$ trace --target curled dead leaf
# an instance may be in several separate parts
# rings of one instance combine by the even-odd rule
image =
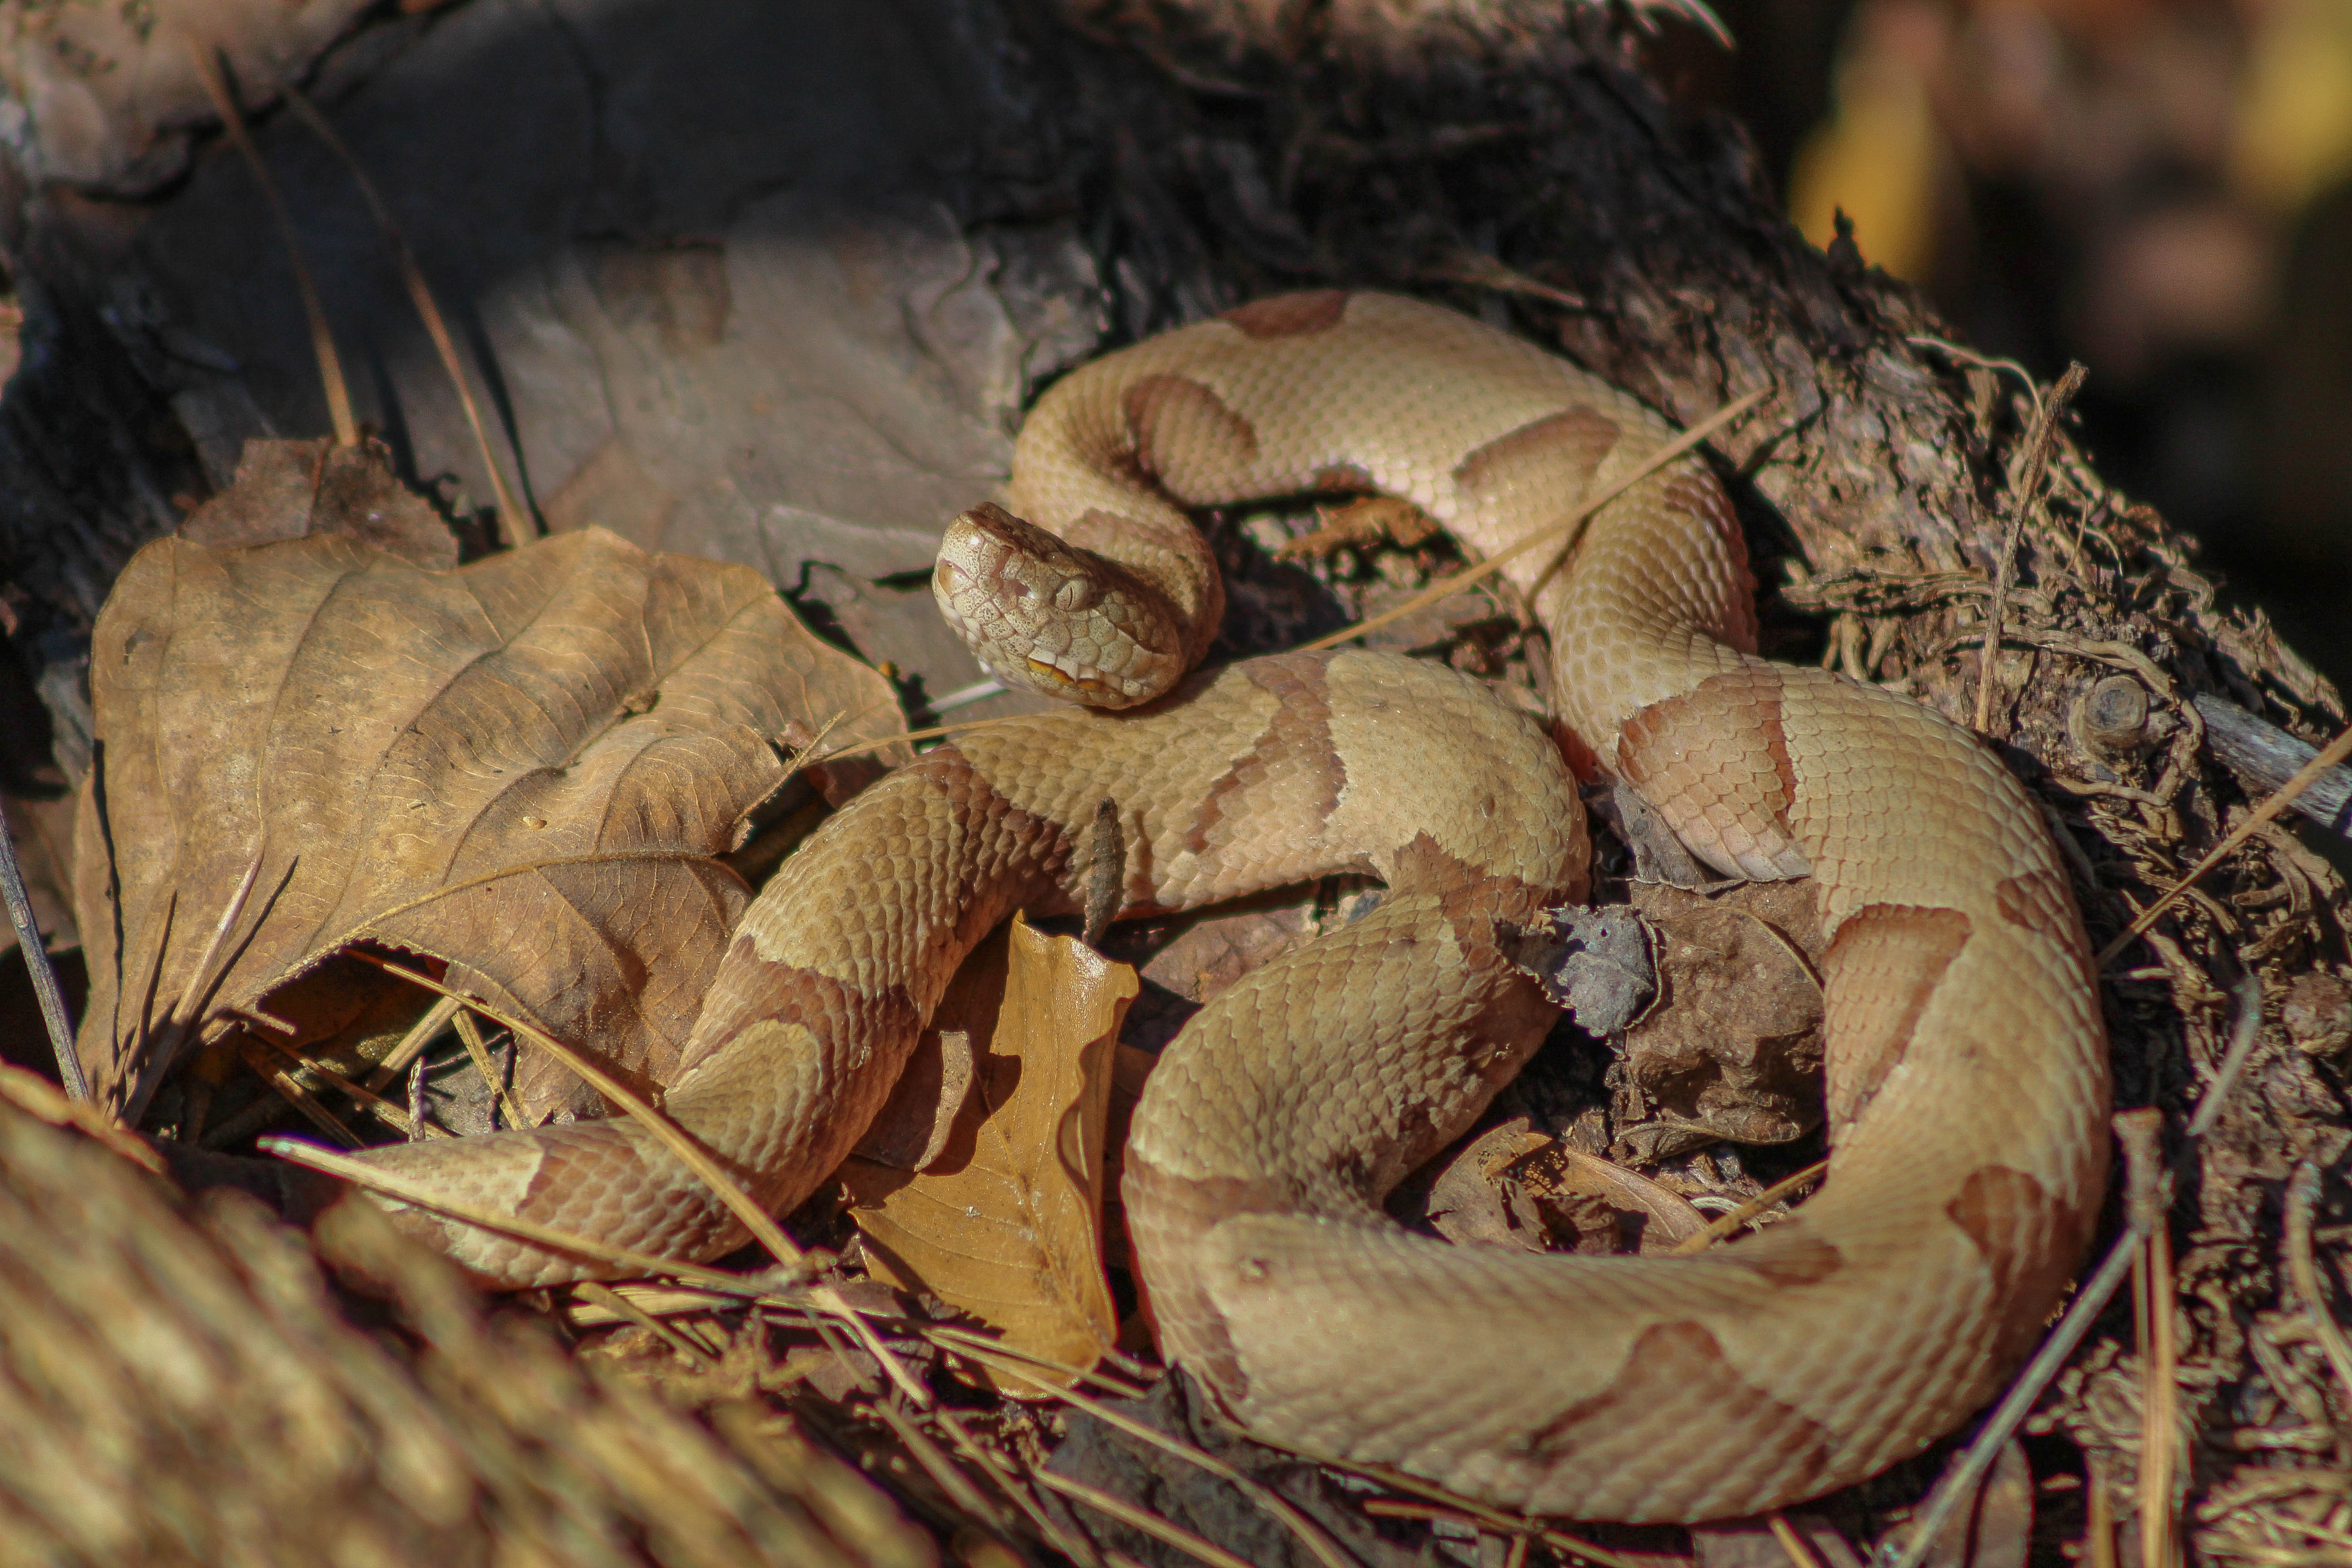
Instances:
[[[1432,1180],[1425,1210],[1437,1231],[1456,1244],[1483,1243],[1537,1252],[1564,1246],[1580,1253],[1605,1255],[1629,1250],[1654,1257],[1706,1230],[1707,1217],[1681,1194],[1631,1170],[1532,1131],[1528,1117],[1511,1118],[1466,1143]]]
[[[1640,1161],[1664,1160],[1721,1139],[1755,1145],[1785,1142],[1803,1135],[1822,1121],[1822,998],[1817,973],[1818,921],[1810,882],[1746,883],[1706,897],[1671,887],[1635,886],[1633,902],[1654,929],[1660,997],[1625,1033],[1626,1103],[1620,1104],[1622,1152]]]
[[[1041,934],[1018,917],[966,961],[934,1016],[933,1028],[990,1041],[987,1053],[975,1058],[972,1088],[940,1156],[918,1173],[853,1157],[842,1170],[877,1274],[908,1289],[929,1291],[1000,1331],[1009,1344],[1053,1363],[1087,1368],[1115,1344],[1118,1325],[1103,1268],[1104,1140],[1119,1026],[1139,987],[1135,973],[1069,938]],[[1012,1397],[1034,1396],[1036,1390],[1009,1380],[1000,1390]]]
[[[101,1104],[135,1113],[168,1068],[174,1046],[259,1022],[285,1044],[326,1037],[367,1004],[367,986],[289,984],[358,942],[444,959],[456,984],[600,1057],[625,1078],[659,1083],[677,1059],[747,889],[717,858],[741,842],[746,816],[787,778],[772,738],[839,717],[835,738],[884,737],[904,727],[886,680],[809,635],[768,584],[749,569],[646,552],[593,529],[445,572],[427,571],[336,533],[220,552],[174,538],[151,544],[124,570],[94,630],[90,681],[100,748],[76,819],[76,900],[88,950],[91,990],[78,1047]],[[535,1110],[566,1086],[545,1069],[517,1085]]]

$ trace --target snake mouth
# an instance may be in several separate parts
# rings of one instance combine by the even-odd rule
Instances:
[[[1055,666],[1030,656],[1024,661],[1029,670],[1056,689],[1067,692],[1115,697],[1121,694],[1108,683],[1098,679],[1073,676]]]

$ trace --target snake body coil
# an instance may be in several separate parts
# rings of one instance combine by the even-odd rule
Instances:
[[[1751,578],[1727,498],[1697,460],[1671,463],[1601,510],[1554,581],[1513,563],[1553,647],[1555,710],[1580,743],[1580,765],[1634,785],[1699,858],[1728,876],[1811,879],[1824,936],[1831,1175],[1792,1220],[1696,1258],[1665,1259],[1523,1256],[1407,1235],[1381,1213],[1387,1190],[1470,1124],[1541,1038],[1550,1012],[1497,953],[1494,926],[1581,891],[1586,848],[1573,786],[1546,733],[1451,672],[1382,655],[1276,656],[1171,686],[1207,645],[1222,599],[1211,558],[1180,509],[1317,489],[1372,489],[1410,499],[1476,552],[1496,552],[1643,463],[1672,433],[1633,400],[1530,345],[1446,310],[1389,296],[1322,293],[1270,300],[1110,355],[1055,386],[1024,429],[1007,502],[958,521],[935,580],[943,605],[1009,679],[1135,712],[1047,714],[976,730],[861,795],[787,861],[740,926],[666,1109],[778,1208],[806,1195],[862,1134],[961,955],[1013,909],[1074,910],[1082,894],[1073,856],[1103,797],[1119,801],[1129,855],[1126,913],[1184,909],[1342,868],[1375,871],[1392,889],[1374,914],[1268,964],[1215,998],[1165,1052],[1133,1120],[1123,1195],[1160,1344],[1258,1434],[1320,1454],[1396,1465],[1472,1495],[1543,1513],[1678,1521],[1758,1512],[1852,1482],[1925,1447],[1981,1404],[2032,1345],[2085,1247],[2105,1174],[2106,1051],[2087,949],[2062,868],[2032,801],[1975,738],[1902,697],[1755,657]],[[615,1121],[373,1152],[371,1160],[446,1193],[649,1251],[709,1258],[740,1239],[722,1208],[636,1127]],[[577,1259],[407,1210],[403,1216],[484,1277],[519,1286],[579,1277]]]

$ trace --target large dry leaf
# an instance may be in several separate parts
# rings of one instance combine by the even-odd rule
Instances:
[[[354,987],[287,984],[352,942],[372,942],[448,961],[454,983],[518,1012],[640,1080],[659,1081],[677,1059],[747,889],[714,858],[740,843],[744,816],[785,777],[774,742],[843,715],[835,738],[888,735],[904,723],[884,679],[810,636],[766,582],[748,569],[647,552],[593,529],[446,572],[425,571],[339,534],[219,552],[172,538],[145,548],[122,573],[94,631],[90,677],[100,752],[76,822],[76,892],[92,984],[79,1046],[105,1103],[131,1104],[157,1073],[155,1043],[176,1007],[201,1036],[283,1011],[297,1040],[333,1033]],[[209,967],[205,952],[253,866],[252,891]]]
[[[373,437],[346,447],[329,437],[305,440],[248,440],[242,450],[233,485],[193,511],[177,530],[180,537],[215,549],[262,544],[319,532],[339,532],[375,546],[418,567],[446,569],[458,564],[457,540],[428,503],[405,487],[392,469],[389,451]]]
[[[1139,986],[1132,968],[1108,961],[1073,938],[1043,935],[1017,918],[966,963],[934,1016],[933,1029],[992,1041],[974,1065],[974,1086],[940,1155],[918,1173],[853,1157],[842,1171],[877,1273],[908,1289],[928,1290],[999,1330],[1011,1345],[1067,1366],[1088,1368],[1116,1342],[1117,1320],[1103,1268],[1104,1138],[1118,1027]]]

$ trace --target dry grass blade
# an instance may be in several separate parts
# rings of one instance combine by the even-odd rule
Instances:
[[[2079,363],[2071,363],[2046,400],[2036,397],[2034,420],[2028,437],[2028,458],[2012,499],[2007,531],[1988,607],[1984,645],[1979,666],[1974,720],[1976,732],[1988,735],[2007,596],[2012,585],[2024,524],[2036,504],[2060,418],[2086,377],[2088,369]]]
[[[2306,1162],[2299,1167],[2288,1188],[2285,1227],[2285,1250],[2295,1291],[2302,1299],[2305,1316],[2348,1401],[2352,1401],[2352,1345],[2329,1309],[2314,1251],[2313,1220],[2324,1172],[2317,1163]]]
[[[2084,1550],[2080,1560],[2092,1568],[2116,1568],[2116,1559],[2112,1503],[2105,1476],[2099,1467],[2093,1465],[2086,1473],[2086,1509]]]
[[[2201,1138],[2210,1131],[2224,1106],[2257,1041],[2263,1011],[2263,992],[2259,973],[2249,972],[2234,989],[2238,1005],[2231,1042],[2203,1096],[2187,1131],[2191,1140]]]
[[[1057,1385],[1035,1373],[1007,1364],[1004,1369],[1008,1375],[1024,1379],[1049,1395],[1090,1415],[1118,1430],[1228,1481],[1289,1529],[1325,1568],[1355,1568],[1354,1561],[1328,1533],[1288,1501],[1215,1456],[1150,1426],[1092,1398]]]
[[[49,963],[19,865],[5,808],[0,805],[0,896],[4,896],[56,1055],[62,1083],[68,1096],[76,1101],[88,1101],[90,1096],[74,1045],[72,1028],[54,968]]]
[[[1103,1568],[1103,1558],[1091,1541],[1081,1534],[1073,1534],[1050,1514],[1013,1466],[991,1445],[980,1442],[945,1407],[934,1410],[932,1416],[956,1439],[961,1452],[982,1467],[1003,1493],[1026,1518],[1048,1544],[1083,1568]]]
[[[248,1040],[242,1053],[243,1060],[283,1099],[320,1131],[348,1150],[362,1147],[362,1141],[322,1105],[290,1072],[272,1059],[259,1040]]]
[[[898,1435],[923,1469],[963,1510],[980,1520],[996,1521],[998,1510],[914,1420],[885,1401],[874,1401],[862,1407]]]
[[[1253,1568],[1252,1564],[1222,1547],[1146,1510],[1092,1487],[1045,1470],[1033,1471],[1036,1483],[1129,1526],[1186,1553],[1210,1568]]]
[[[509,489],[454,342],[405,236],[355,155],[310,101],[289,82],[280,89],[295,111],[346,167],[381,230],[391,243],[403,281],[450,379],[492,486],[504,543],[516,546],[536,531]]]
[[[441,996],[435,1003],[370,1075],[367,1087],[373,1090],[381,1091],[416,1059],[445,1027],[448,1026],[462,1005],[455,997]]]
[[[1823,1568],[1811,1548],[1790,1523],[1782,1513],[1776,1511],[1767,1517],[1768,1527],[1794,1568]]]
[[[2209,871],[2284,810],[2327,771],[2352,756],[2352,728],[2347,728],[2266,799],[2153,903],[2137,916],[2126,930],[2099,952],[2095,965],[2103,970],[2132,942],[2145,933],[2163,913]]]
[[[1586,522],[1630,489],[1682,457],[1774,391],[1768,385],[1738,398],[1666,444],[1618,482],[1559,520],[1530,533],[1470,568],[1419,592],[1387,611],[1302,646],[1305,652],[1339,646],[1447,598],[1500,571],[1505,564],[1545,544],[1558,543],[1563,557]]]
[[[1727,1212],[1710,1221],[1703,1232],[1675,1244],[1666,1251],[1666,1256],[1685,1256],[1703,1251],[1736,1233],[1743,1226],[1799,1188],[1821,1179],[1826,1173],[1830,1163],[1826,1158],[1805,1167],[1777,1183]]]
[[[636,1327],[661,1340],[692,1364],[704,1369],[714,1364],[708,1352],[667,1322],[646,1311],[601,1281],[582,1281],[573,1287],[574,1295],[600,1305]]]
[[[852,743],[824,753],[812,761],[828,762],[877,751],[892,745],[941,739],[956,734],[994,726],[1025,715],[1013,715],[908,731]]]
[[[2134,1268],[2137,1314],[2145,1330],[2139,1342],[2143,1374],[2141,1451],[2137,1500],[2142,1564],[2170,1568],[2173,1563],[2175,1442],[2178,1388],[2174,1326],[2177,1310],[2177,1289],[2168,1229],[2160,1223],[2150,1229],[2139,1247]]]
[[[453,1136],[444,1128],[415,1121],[406,1109],[390,1102],[366,1087],[349,1079],[323,1062],[301,1055],[292,1048],[275,1041],[262,1040],[257,1042],[272,1055],[281,1058],[298,1073],[310,1073],[353,1100],[356,1103],[406,1137],[443,1138]]]
[[[1340,1460],[1298,1449],[1302,1455],[1327,1468],[1347,1471],[1427,1500],[1428,1510],[1410,1517],[1452,1517],[1502,1534],[1533,1533],[1557,1551],[1602,1568],[1644,1568],[1636,1559],[1592,1544],[1542,1523],[1462,1496],[1416,1476],[1377,1464]],[[1396,1512],[1396,1517],[1409,1517],[1397,1510],[1425,1506],[1391,1502],[1381,1504],[1382,1511]]]
[[[1944,1531],[1974,1499],[2005,1447],[2041,1395],[2134,1268],[2147,1237],[2160,1226],[2171,1196],[2158,1142],[2162,1113],[2147,1107],[2116,1115],[2115,1132],[2126,1156],[2127,1175],[2126,1226],[2094,1275],[2083,1285],[2060,1321],[1985,1422],[1960,1461],[1948,1469],[1917,1515],[1906,1543],[1887,1561],[1887,1568],[1921,1568]]]
[[[194,965],[192,980],[177,998],[160,1029],[143,1032],[150,1055],[140,1088],[122,1110],[122,1120],[125,1126],[135,1127],[174,1062],[184,1040],[226,979],[228,966],[220,960],[229,934],[242,917],[262,866],[265,852],[257,849],[222,910],[209,941]],[[157,945],[155,975],[150,981],[151,1001],[155,976],[160,976],[172,927],[168,920]],[[287,879],[293,874],[289,864]]]
[[[187,46],[197,74],[233,142],[251,167],[274,217],[305,310],[326,400],[338,445],[356,447],[359,437],[347,386],[325,311],[289,216],[209,49],[191,37]]]
[[[740,1295],[757,1297],[757,1288],[735,1277],[691,1264],[614,1245],[435,1193],[362,1162],[292,1138],[268,1135],[257,1142],[263,1152],[409,1205],[583,1258],[613,1264],[650,1276],[691,1279]]]
[[[527,1039],[572,1071],[640,1123],[713,1191],[753,1236],[780,1263],[807,1277],[811,1270],[805,1254],[764,1209],[700,1145],[636,1094],[583,1056],[528,1022],[505,1016],[475,998],[461,998],[467,1005],[509,1028],[519,1039]],[[929,1390],[911,1373],[861,1316],[854,1311],[828,1285],[811,1284],[811,1299],[843,1321],[918,1408],[929,1408],[933,1402]],[[457,994],[436,981],[388,961],[371,959],[386,973],[443,994]]]
[[[1091,1382],[1117,1397],[1141,1398],[1149,1392],[1145,1388],[1097,1369],[1082,1369],[1007,1343],[995,1337],[950,1326],[926,1324],[919,1330],[924,1337],[943,1349],[983,1358],[993,1355],[1066,1377],[1072,1383]]]
[[[488,1042],[471,1015],[461,1006],[452,1019],[455,1030],[485,1087],[503,1114],[509,1128],[526,1128],[535,1124],[524,1115],[510,1089],[490,1056]]]

